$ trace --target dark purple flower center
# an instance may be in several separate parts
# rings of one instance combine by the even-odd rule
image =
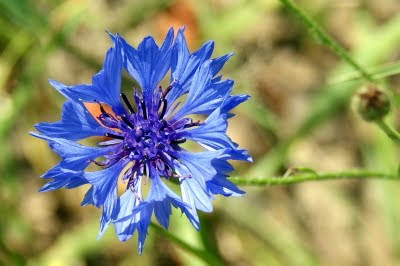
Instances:
[[[165,178],[178,177],[174,171],[174,167],[176,158],[174,155],[175,151],[180,149],[178,145],[183,143],[187,140],[181,137],[180,134],[184,129],[200,125],[200,122],[194,122],[189,118],[184,118],[173,123],[169,122],[166,116],[170,116],[169,107],[165,97],[169,91],[170,87],[163,91],[160,86],[154,93],[151,102],[145,101],[140,93],[135,90],[134,95],[135,109],[126,95],[121,92],[121,97],[125,104],[129,112],[120,116],[116,116],[107,112],[102,105],[98,102],[101,113],[98,118],[102,125],[113,130],[113,133],[107,133],[104,135],[113,139],[99,144],[101,145],[115,145],[115,150],[112,154],[106,155],[104,161],[95,163],[104,167],[108,167],[125,158],[132,162],[128,169],[124,172],[123,181],[128,181],[127,188],[133,188],[138,181],[143,175],[147,176],[149,167],[156,170],[160,176]]]

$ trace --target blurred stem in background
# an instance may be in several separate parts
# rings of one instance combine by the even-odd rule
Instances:
[[[309,113],[294,133],[286,139],[281,141],[273,150],[258,160],[254,166],[248,171],[248,176],[251,177],[274,175],[284,162],[292,145],[298,140],[306,136],[320,125],[340,113],[347,109],[350,98],[356,89],[360,87],[361,82],[357,81],[350,81],[338,86],[329,86],[322,88],[318,94],[313,99]],[[383,61],[398,48],[398,44],[400,41],[400,14],[387,23],[369,33],[365,38],[363,45],[355,49],[354,58],[366,65],[377,65]],[[347,64],[341,63],[327,80],[334,80],[338,73],[346,73],[349,69]]]
[[[181,239],[177,237],[158,225],[154,223],[151,223],[151,228],[157,233],[162,235],[174,243],[179,247],[197,257],[201,259],[206,263],[210,265],[214,265],[218,266],[221,265],[225,265],[221,260],[221,258],[217,257],[212,253],[207,250],[209,249],[203,250],[199,249],[192,246],[187,243]]]
[[[362,77],[366,80],[372,82],[374,81],[373,77],[362,67],[358,64],[344,48],[331,37],[327,34],[323,28],[319,26],[319,24],[308,15],[299,7],[291,0],[279,0],[283,5],[293,13],[299,17],[307,26],[311,32],[322,45],[325,45],[330,48],[339,56],[361,74]]]
[[[254,179],[235,177],[230,178],[230,182],[231,181],[238,185],[246,185],[265,186],[286,185],[290,185],[308,181],[321,181],[325,180],[348,179],[376,179],[391,180],[395,180],[399,181],[400,179],[397,175],[393,175],[380,172],[376,172],[368,170],[352,170],[350,171],[346,171],[327,173],[311,173],[311,172],[292,175],[285,177],[254,178]]]
[[[379,120],[375,122],[384,133],[392,140],[396,143],[400,144],[400,133],[398,132],[386,122],[382,119]]]

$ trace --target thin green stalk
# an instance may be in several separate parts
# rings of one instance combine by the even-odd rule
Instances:
[[[398,132],[384,121],[385,120],[381,119],[376,121],[375,122],[385,134],[395,142],[398,143],[400,143],[400,133]]]
[[[300,8],[294,3],[290,0],[279,0],[283,5],[300,18],[322,43],[330,48],[344,60],[362,75],[364,79],[368,81],[373,82],[374,80],[372,76],[351,57],[349,53],[332,38],[320,27],[316,21],[315,21],[309,16]]]
[[[400,74],[400,62],[396,60],[396,62],[378,66],[366,68],[367,70],[372,76],[375,80],[377,80],[381,79]],[[363,78],[360,74],[359,72],[355,71],[353,72],[349,72],[340,76],[336,77],[335,76],[332,80],[328,81],[328,85],[331,86],[336,86],[346,82],[352,81],[359,80]]]
[[[199,216],[201,225],[200,236],[201,242],[204,249],[204,251],[218,259],[221,262],[223,262],[223,259],[219,251],[217,242],[214,234],[213,233],[215,230],[214,225],[214,221],[215,217],[201,215]]]
[[[310,112],[300,124],[298,128],[289,138],[279,142],[271,151],[256,161],[250,169],[247,175],[252,177],[264,175],[269,176],[273,175],[283,164],[287,158],[290,149],[296,141],[307,136],[319,126],[335,116],[343,112],[347,108],[349,101],[355,90],[361,86],[363,82],[354,81],[350,81],[337,86],[329,86],[321,88],[319,93],[314,96],[310,104]],[[385,60],[391,54],[398,49],[398,44],[400,40],[400,14],[383,26],[376,29],[367,35],[365,44],[355,49],[355,58],[367,65],[375,65]],[[332,74],[343,72],[347,65],[343,65],[343,61]]]
[[[400,180],[399,176],[379,172],[375,172],[367,170],[353,170],[349,171],[329,173],[303,173],[290,176],[286,177],[273,177],[252,179],[237,177],[233,177],[229,180],[238,185],[270,186],[281,185],[289,185],[309,181],[337,180],[338,179],[377,179],[396,180]]]
[[[205,262],[210,265],[223,265],[223,263],[216,257],[212,254],[208,253],[201,249],[194,247],[180,239],[161,227],[153,223],[149,224],[155,232],[164,236],[181,248],[191,254],[201,259]]]

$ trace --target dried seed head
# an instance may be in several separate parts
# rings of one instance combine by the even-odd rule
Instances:
[[[355,96],[355,106],[357,111],[365,121],[374,121],[379,120],[385,117],[389,113],[390,109],[390,101],[387,95],[375,85],[369,85]]]

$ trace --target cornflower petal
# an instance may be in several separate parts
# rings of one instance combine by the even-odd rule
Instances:
[[[173,29],[171,28],[168,32],[161,47],[158,47],[153,37],[149,36],[144,38],[144,39],[139,45],[137,50],[124,41],[122,43],[126,54],[125,67],[129,74],[138,82],[142,89],[143,96],[146,101],[150,103],[153,91],[161,80],[166,74],[170,67],[173,37]]]
[[[199,126],[192,129],[186,130],[181,133],[182,137],[193,140],[201,145],[207,149],[212,150],[220,149],[229,148],[235,149],[237,147],[234,144],[226,134],[227,126],[227,113],[221,113],[221,108],[224,106],[221,106],[209,115],[202,125]]]
[[[193,78],[194,74],[200,65],[211,57],[214,47],[214,41],[209,41],[202,45],[202,47],[190,55],[189,51],[184,34],[185,27],[178,30],[172,55],[171,72],[171,84],[175,84],[167,97],[168,102],[172,103],[178,98],[189,91],[189,87]]]
[[[62,169],[76,170],[77,171],[83,170],[89,165],[91,161],[111,151],[110,147],[103,148],[91,147],[84,146],[78,143],[66,139],[50,137],[32,132],[29,133],[33,136],[47,141],[50,148],[54,151],[60,156],[62,160],[54,167],[43,175],[47,177],[51,177],[49,173],[55,171],[58,173]]]
[[[87,182],[83,177],[83,172],[81,171],[75,171],[67,169],[61,169],[63,168],[56,170],[46,178],[50,178],[50,177],[54,180],[45,184],[39,191],[40,192],[44,192],[51,191],[62,188],[67,188],[69,189],[77,187],[88,183]]]
[[[133,209],[139,205],[140,201],[133,191],[130,188],[123,193],[119,199],[120,209],[115,221],[114,226],[117,236],[120,241],[125,241],[129,239],[137,228],[141,220],[140,212],[136,213],[135,215],[131,215]],[[129,216],[131,217],[123,221],[118,221],[126,217]]]
[[[113,188],[105,200],[102,209],[102,214],[100,218],[100,229],[98,234],[97,239],[100,239],[108,227],[112,220],[117,214],[119,212],[119,208],[117,200],[117,189]],[[95,187],[94,185],[93,196],[94,196],[95,191]]]
[[[192,83],[193,83],[192,88],[188,93],[188,97],[180,109],[176,113],[171,120],[174,121],[178,120],[187,115],[194,114],[210,115],[214,110],[221,106],[222,102],[229,94],[234,83],[232,80],[226,80],[212,79],[213,74],[212,67],[212,61],[208,60],[199,67],[194,75]],[[225,113],[228,112],[242,102],[248,99],[248,95],[239,95],[235,96],[231,96],[227,97],[225,106],[221,111]]]
[[[216,195],[219,194],[227,197],[232,196],[241,196],[246,193],[245,192],[237,188],[237,186],[227,179],[227,176],[220,174],[219,174],[215,176],[210,180],[206,182],[206,185],[208,189],[210,194]]]
[[[98,207],[104,204],[107,198],[112,197],[114,192],[117,188],[117,180],[120,174],[127,162],[122,160],[112,166],[101,171],[91,172],[86,172],[83,177],[93,186],[93,193],[92,193],[94,205]]]
[[[121,115],[125,113],[125,110],[119,99],[121,82],[121,73],[123,64],[121,48],[120,38],[116,37],[113,47],[108,50],[105,57],[102,70],[92,77],[92,85],[86,85],[82,84],[74,86],[68,86],[53,80],[49,80],[51,85],[67,98],[77,102],[99,102],[106,103],[111,107],[115,114]]]
[[[82,104],[71,101],[64,102],[62,113],[61,120],[57,122],[53,123],[40,123],[34,126],[39,132],[50,137],[60,138],[64,138],[70,140],[80,140],[92,136],[104,136],[104,134],[111,131],[104,127],[99,124]]]
[[[193,217],[189,211],[190,207],[186,204],[169,188],[162,181],[154,169],[150,169],[150,176],[152,181],[150,187],[149,193],[145,201],[148,205],[147,209],[153,209],[155,216],[160,224],[167,229],[169,224],[169,217],[171,214],[171,204],[175,207],[180,209],[189,219],[196,227],[198,224],[198,220]]]

